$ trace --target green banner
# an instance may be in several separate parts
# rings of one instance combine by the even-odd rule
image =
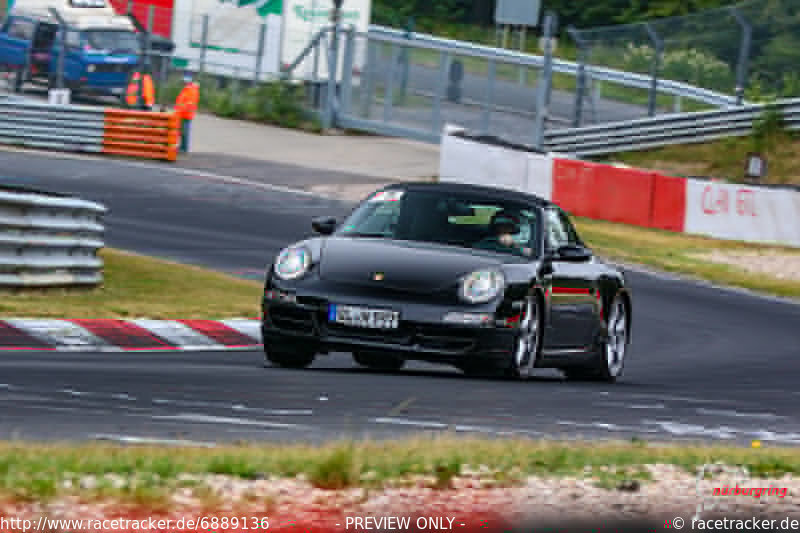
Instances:
[[[220,0],[221,3],[234,3],[239,7],[243,7],[251,5],[254,5],[259,16],[264,17],[270,14],[281,15],[283,7],[282,0]]]

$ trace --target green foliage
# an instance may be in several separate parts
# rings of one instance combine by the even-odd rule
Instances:
[[[543,9],[553,10],[559,15],[561,28],[571,24],[583,28],[634,22],[656,17],[682,15],[733,3],[729,0],[607,0],[603,2],[576,2],[572,0],[549,0],[543,3]],[[404,27],[409,17],[414,16],[419,31],[428,31],[445,20],[452,23],[488,26],[493,24],[495,0],[437,0],[433,2],[425,0],[408,0],[404,2],[396,2],[389,0],[376,0],[373,9],[373,23],[400,27]]]
[[[757,152],[761,152],[771,148],[777,140],[784,138],[788,133],[784,123],[783,117],[779,110],[775,109],[767,109],[753,124],[753,129],[751,135],[753,143],[753,150]]]
[[[333,450],[313,467],[310,474],[310,480],[313,485],[320,488],[333,490],[347,488],[356,484],[360,478],[359,473],[356,467],[354,451],[352,444],[348,444],[337,447]]]
[[[690,84],[722,91],[732,91],[735,84],[735,77],[729,65],[708,52],[694,48],[668,50],[663,55],[658,75],[663,78],[685,82]],[[597,46],[593,52],[593,60],[598,63],[631,72],[649,74],[654,60],[654,49],[647,45],[636,45],[630,42],[621,50],[616,47],[607,47]]]
[[[268,82],[252,86],[248,83],[237,81],[232,81],[222,88],[216,79],[211,77],[200,77],[200,98],[199,107],[216,115],[228,118],[237,118],[267,123],[289,128],[294,128],[317,132],[321,129],[318,120],[304,106],[304,88],[300,86],[281,81]],[[174,102],[184,83],[179,77],[167,81],[161,89],[160,101],[167,103]]]

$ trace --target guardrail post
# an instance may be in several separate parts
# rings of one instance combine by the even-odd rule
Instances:
[[[355,51],[355,28],[351,25],[346,31],[345,49],[344,53],[342,69],[342,85],[340,99],[340,112],[345,114],[350,112],[352,96],[353,76],[353,67]]]
[[[486,93],[481,122],[481,129],[483,133],[489,135],[490,117],[493,101],[494,93],[494,88],[496,73],[496,62],[492,59],[488,60],[487,79]]]
[[[442,103],[448,80],[448,75],[450,58],[450,54],[446,52],[440,51],[439,72],[434,94],[432,109],[432,132],[436,135],[441,134],[442,128]]]
[[[580,37],[578,31],[574,26],[570,26],[566,31],[574,40],[578,49],[578,67],[576,79],[576,89],[573,119],[572,123],[573,127],[580,127],[582,122],[583,106],[583,102],[586,90],[586,73],[585,64],[588,57],[588,43]]]
[[[265,43],[267,27],[265,23],[261,23],[259,30],[258,45],[256,55],[256,60],[254,80],[254,84],[257,84],[259,82],[261,75],[263,58],[265,49]]]
[[[53,17],[58,23],[58,43],[59,51],[56,66],[56,88],[61,90],[64,86],[64,74],[65,60],[66,38],[66,33],[68,26],[66,22],[57,10],[51,7],[47,9]],[[30,66],[32,48],[26,59],[25,71],[23,73],[25,76]]]
[[[527,26],[522,25],[519,31],[519,53],[525,53],[525,50],[527,42]],[[528,77],[528,67],[520,64],[519,71],[519,84],[524,86],[527,85]]]
[[[748,62],[751,48],[752,36],[752,26],[744,17],[736,7],[731,7],[730,10],[742,30],[742,34],[738,59],[736,77],[736,85],[735,92],[737,105],[742,105],[744,97],[744,93],[747,80]]]
[[[64,89],[64,84],[65,56],[66,54],[66,36],[67,26],[61,23],[59,33],[59,54],[57,64],[57,68],[56,85],[58,89]]]
[[[554,12],[549,12],[545,15],[543,27],[543,37],[545,41],[544,59],[544,63],[537,89],[536,114],[534,128],[533,142],[534,146],[540,149],[543,147],[545,122],[548,112],[549,95],[552,81],[553,61],[552,38],[556,34],[557,20],[556,16]]]
[[[398,102],[401,105],[405,103],[409,76],[410,50],[410,46],[403,46],[398,61],[401,67],[400,76],[400,88]],[[404,37],[410,42],[413,40],[414,24],[414,20],[411,16],[408,21]]]
[[[396,44],[392,44],[391,51],[391,59],[388,66],[386,74],[386,79],[384,89],[384,98],[383,121],[387,123],[391,121],[394,92],[394,80],[395,76],[394,67],[397,63],[400,51],[398,46]]]
[[[328,52],[328,73],[327,88],[325,98],[324,110],[322,120],[322,128],[327,129],[336,126],[337,100],[338,51],[338,46],[340,27],[337,20],[332,29],[332,34],[330,46]]]
[[[233,79],[231,82],[231,104],[234,109],[239,105],[240,79],[240,67],[236,66],[233,72]]]
[[[654,46],[654,50],[655,54],[651,63],[651,84],[648,102],[648,116],[652,117],[656,115],[658,82],[658,72],[660,68],[661,60],[664,46],[663,41],[649,23],[645,23],[644,26]]]
[[[377,67],[377,44],[371,42],[368,35],[364,38],[367,40],[367,62],[365,70],[362,72],[361,95],[361,106],[360,115],[365,118],[369,118],[371,114],[371,110],[375,84],[376,73],[374,72]]]
[[[206,58],[208,35],[209,16],[206,12],[202,17],[201,43],[201,47],[199,65],[199,72],[202,76],[205,72]]]

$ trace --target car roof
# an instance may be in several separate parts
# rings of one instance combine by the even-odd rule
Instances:
[[[541,208],[552,207],[556,205],[545,199],[535,195],[509,189],[453,182],[407,182],[389,185],[384,189],[401,189],[411,191],[430,191],[455,194],[460,193],[474,194],[484,196],[489,199],[502,200],[508,200],[522,202]]]

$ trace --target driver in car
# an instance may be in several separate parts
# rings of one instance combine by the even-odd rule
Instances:
[[[514,240],[514,236],[520,233],[521,223],[519,217],[505,210],[495,213],[492,217],[489,224],[489,236],[476,243],[475,248],[494,251],[518,253],[529,256],[532,252],[530,248],[524,247]]]

